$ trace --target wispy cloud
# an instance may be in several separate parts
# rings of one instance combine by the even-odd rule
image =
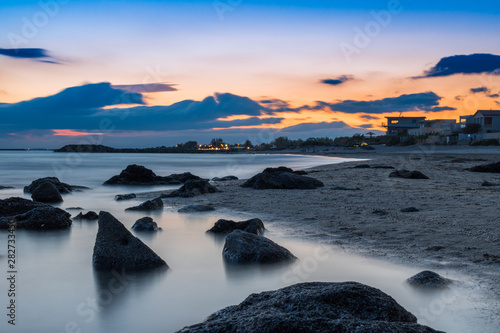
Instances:
[[[0,55],[2,55],[14,58],[32,59],[41,62],[49,63],[54,64],[61,64],[49,55],[47,50],[39,48],[22,48],[6,49],[0,48]]]
[[[146,83],[144,84],[119,85],[112,85],[111,87],[115,89],[119,89],[127,92],[138,93],[145,93],[164,92],[177,91],[178,89],[174,87],[174,84],[160,83]]]
[[[325,79],[321,80],[320,82],[324,84],[331,85],[335,86],[340,85],[346,82],[354,79],[354,77],[350,75],[343,75],[339,77],[332,79],[333,78]]]
[[[415,79],[450,76],[457,74],[480,74],[484,73],[494,75],[500,75],[500,56],[492,54],[473,54],[469,55],[456,55],[449,57],[442,58],[437,64],[420,76],[414,77]]]

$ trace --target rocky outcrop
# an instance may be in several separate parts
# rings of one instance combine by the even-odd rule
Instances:
[[[297,258],[289,251],[285,248],[262,236],[259,236],[245,231],[235,230],[226,237],[225,244],[223,250],[223,257],[226,262],[236,264],[259,263],[263,264],[268,263],[274,263],[293,260]]]
[[[500,173],[500,162],[496,162],[496,163],[485,164],[472,167],[473,168],[466,169],[466,170],[474,172],[493,173]]]
[[[265,230],[263,222],[257,218],[246,220],[247,221],[236,222],[231,220],[219,219],[212,228],[208,230],[208,232],[217,233],[229,233],[235,230],[240,230],[252,233],[257,235],[261,235]]]
[[[291,169],[284,167],[277,168],[266,168],[263,172],[256,175],[249,179],[240,186],[244,187],[248,187],[256,189],[313,189],[324,186],[322,182],[314,178],[302,175],[304,172],[295,172]]]
[[[31,198],[35,201],[47,203],[59,203],[63,201],[63,199],[60,193],[53,183],[49,182],[43,182],[36,187],[32,192]]]
[[[442,288],[452,283],[452,280],[445,278],[434,272],[430,271],[423,271],[407,279],[407,282],[411,285],[416,287],[429,288]]]
[[[153,221],[154,220],[150,217],[144,217],[142,218],[137,220],[132,227],[132,230],[139,231],[155,231],[162,230],[162,229],[158,227],[157,223]]]
[[[239,178],[235,176],[230,175],[228,176],[218,178],[220,177],[215,177],[211,180],[214,181],[223,181],[238,180]]]
[[[35,202],[27,199],[16,197],[12,197],[6,199],[0,200],[0,217],[8,217],[23,214],[33,209],[41,207],[46,207],[50,205],[42,203]]]
[[[132,199],[136,198],[136,194],[132,193],[129,194],[117,195],[116,195],[114,199],[117,201],[129,200]]]
[[[156,175],[153,171],[143,166],[132,164],[134,165],[129,165],[118,175],[114,176],[105,182],[103,183],[106,185],[178,185],[184,183],[190,179],[199,179],[201,178],[188,172],[180,174],[174,174],[164,177]]]
[[[63,229],[70,227],[72,223],[70,217],[71,215],[63,210],[47,205],[42,206],[38,206],[26,211],[26,212],[13,215],[2,215],[0,218],[0,229],[5,229],[9,228],[9,224],[11,221],[15,222],[16,228],[19,229],[44,230]]]
[[[98,219],[98,215],[97,213],[93,211],[90,211],[85,214],[84,215],[81,211],[74,219],[81,219],[92,220],[96,220]]]
[[[420,171],[410,171],[406,170],[402,169],[404,170],[396,170],[390,173],[389,177],[397,178],[414,179],[430,179]]]
[[[108,212],[100,211],[98,223],[99,227],[94,247],[92,260],[94,269],[108,271],[114,270],[121,271],[141,271],[164,267],[169,268],[163,259],[162,259],[139,239],[131,234],[120,221],[115,218]]]
[[[34,190],[39,186],[44,183],[48,182],[54,185],[61,194],[65,194],[70,193],[74,191],[80,191],[89,188],[83,186],[71,185],[61,182],[58,178],[54,177],[44,177],[46,178],[41,178],[34,181],[29,185],[24,187],[24,192],[27,193],[33,193]]]
[[[219,190],[214,186],[210,184],[207,180],[200,179],[198,180],[189,180],[182,186],[178,189],[168,194],[161,195],[165,198],[170,197],[192,197],[203,194],[219,192]]]
[[[145,211],[158,210],[163,209],[164,204],[161,198],[157,198],[155,199],[146,201],[138,206],[128,208],[125,210],[132,211]]]
[[[190,205],[183,207],[178,210],[179,213],[195,213],[204,212],[213,211],[216,209],[212,206],[208,205]]]
[[[394,332],[417,333],[432,333],[439,332],[428,327],[418,324],[415,316],[406,310],[391,297],[378,289],[355,282],[335,283],[322,283],[316,282],[298,284],[274,291],[269,291],[251,295],[238,305],[228,307],[218,311],[207,318],[203,323],[184,328],[178,333],[199,333],[203,332],[226,333],[248,333],[252,332],[269,333],[291,332],[314,333],[340,332],[345,333],[383,333]]]

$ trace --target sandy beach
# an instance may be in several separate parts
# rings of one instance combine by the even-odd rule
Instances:
[[[490,318],[500,316],[500,291],[497,286],[500,281],[500,231],[498,223],[500,204],[499,200],[500,186],[485,187],[480,185],[485,181],[500,185],[500,174],[468,172],[465,168],[500,160],[500,149],[495,147],[476,148],[464,147],[409,147],[378,149],[374,151],[342,151],[338,156],[367,159],[367,161],[317,166],[308,170],[311,176],[324,182],[325,187],[314,190],[257,190],[239,187],[243,180],[213,183],[223,192],[188,198],[164,198],[165,205],[174,210],[187,204],[213,204],[219,211],[229,210],[241,213],[246,216],[260,217],[268,227],[279,227],[288,236],[329,244],[341,249],[394,262],[438,271],[451,270],[467,276],[486,289],[491,296]],[[396,168],[421,171],[431,179],[425,180],[392,178],[388,176],[391,170],[379,166],[391,166]],[[139,194],[140,199],[158,196],[159,192]],[[419,212],[404,213],[400,210],[414,206]],[[360,164],[368,164],[372,168],[353,168]],[[322,152],[328,156],[336,156],[335,152]]]

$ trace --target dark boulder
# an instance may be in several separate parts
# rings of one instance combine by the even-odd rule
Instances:
[[[265,230],[263,222],[257,218],[246,220],[247,221],[236,222],[231,220],[219,219],[215,224],[208,232],[217,233],[229,233],[235,230],[241,230],[252,233],[257,235],[261,235]]]
[[[45,182],[38,185],[32,192],[31,196],[34,201],[42,202],[47,203],[59,203],[63,201],[63,199],[60,193],[54,184],[49,182]]]
[[[219,192],[219,191],[215,186],[211,185],[208,181],[203,179],[197,180],[189,180],[182,186],[179,189],[167,194],[162,195],[162,197],[192,197],[203,194]]]
[[[69,207],[64,210],[83,210],[83,208],[81,207]]]
[[[156,175],[153,171],[143,166],[132,164],[134,165],[129,165],[118,175],[112,177],[103,184],[108,185],[114,185],[118,184],[123,185],[179,185],[191,179],[199,179],[201,178],[188,172],[180,174],[174,174],[165,177]]]
[[[434,272],[430,271],[423,271],[407,279],[407,282],[411,285],[416,287],[429,288],[442,288],[452,283],[452,280],[445,278]]]
[[[211,180],[214,181],[223,181],[238,180],[239,178],[235,176],[230,175],[228,176],[218,178],[220,177],[215,177]]]
[[[70,227],[72,223],[70,218],[70,214],[61,209],[48,205],[34,208],[24,213],[12,216],[4,217],[0,217],[0,229],[8,229],[10,220],[16,222],[16,228],[20,229],[43,230],[64,229]]]
[[[419,171],[410,171],[406,170],[402,169],[404,170],[396,170],[390,173],[389,177],[401,178],[410,179],[429,179],[429,178]]]
[[[41,207],[45,207],[50,206],[46,204],[42,203],[35,202],[31,200],[26,199],[17,197],[12,197],[6,199],[0,200],[0,217],[8,217],[23,214],[33,209]]]
[[[183,328],[179,333],[199,333],[203,332],[226,333],[248,333],[252,332],[269,333],[293,332],[310,333],[329,333],[333,332],[352,333],[388,333],[392,332],[419,333],[431,333],[440,332],[419,324],[415,316],[406,310],[391,297],[378,289],[355,282],[333,283],[315,282],[298,284],[274,291],[269,291],[250,295],[242,303],[222,309],[211,315],[203,323]]]
[[[178,210],[179,213],[193,213],[204,212],[213,211],[216,209],[212,206],[208,205],[190,205],[183,207]]]
[[[262,236],[259,236],[245,231],[235,230],[226,237],[225,244],[223,250],[223,257],[226,262],[235,264],[258,263],[264,264],[267,263],[274,263],[293,260],[297,258],[289,251],[285,248]]]
[[[94,268],[98,270],[109,271],[113,270],[122,271],[141,271],[163,267],[168,269],[168,265],[153,251],[139,239],[131,234],[120,221],[115,218],[108,212],[100,211],[98,223],[99,227],[94,247],[92,260]]]
[[[189,180],[198,180],[202,179],[198,176],[194,175],[193,174],[189,172],[184,172],[186,173],[176,174],[172,174],[169,176],[167,176],[177,181],[180,183],[185,183]]]
[[[115,198],[116,201],[128,200],[136,198],[136,194],[132,193],[128,194],[118,195],[116,195]]]
[[[34,181],[29,185],[24,187],[24,192],[27,193],[33,193],[34,190],[40,185],[44,183],[48,182],[54,185],[61,194],[65,194],[70,193],[74,191],[79,191],[84,189],[88,189],[88,187],[74,185],[70,185],[62,182],[57,178],[55,177],[44,177],[46,178],[41,178]]]
[[[496,163],[485,164],[472,167],[473,168],[465,169],[474,172],[493,173],[500,173],[500,162],[496,162]]]
[[[76,217],[73,218],[78,219],[95,220],[99,219],[98,218],[98,214],[97,213],[93,211],[90,211],[85,214],[84,215],[81,211]]]
[[[407,208],[401,209],[401,212],[405,213],[418,212],[420,211],[417,208],[413,207],[409,207]]]
[[[266,168],[263,172],[256,175],[249,179],[240,186],[244,187],[248,187],[256,189],[313,189],[324,186],[322,182],[314,178],[298,174],[291,169],[284,167],[277,168]]]
[[[125,210],[132,211],[145,211],[158,210],[163,209],[163,202],[161,198],[157,198],[155,199],[146,201],[138,206],[128,208]]]
[[[155,231],[162,230],[162,229],[158,227],[157,223],[153,221],[154,220],[150,217],[144,217],[142,218],[137,220],[132,227],[132,230],[139,231]]]

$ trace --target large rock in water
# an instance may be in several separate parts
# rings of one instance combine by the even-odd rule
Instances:
[[[215,186],[211,185],[208,181],[203,179],[197,180],[189,180],[182,186],[178,189],[168,194],[162,195],[162,197],[191,197],[203,194],[219,192],[219,191]]]
[[[162,209],[164,205],[162,200],[161,198],[157,198],[155,199],[146,201],[138,206],[127,208],[126,209],[126,210],[133,211],[145,211],[158,210]]]
[[[291,169],[284,167],[280,167],[278,168],[266,168],[263,172],[256,175],[249,179],[240,186],[244,187],[248,187],[256,189],[313,189],[324,186],[322,182],[314,178],[306,176],[299,174]]]
[[[40,207],[46,207],[50,205],[42,203],[35,202],[27,199],[16,197],[12,197],[6,199],[0,200],[0,217],[8,217],[23,214],[33,209]]]
[[[429,288],[442,288],[452,283],[452,280],[443,277],[436,273],[432,271],[423,271],[407,279],[407,282],[411,285],[416,287]]]
[[[500,162],[496,162],[496,163],[485,164],[472,167],[473,168],[465,169],[474,172],[493,173],[500,173]]]
[[[258,263],[264,264],[267,263],[274,263],[293,260],[297,258],[289,251],[285,248],[262,236],[259,236],[245,231],[235,230],[226,237],[225,244],[223,250],[223,257],[226,262],[235,264]]]
[[[70,193],[74,191],[78,191],[84,189],[88,189],[88,187],[73,185],[71,185],[61,182],[58,178],[54,177],[44,177],[46,178],[41,178],[34,181],[29,185],[24,187],[24,192],[27,193],[33,193],[34,190],[42,184],[48,182],[54,185],[61,194],[65,194]]]
[[[247,221],[236,222],[231,220],[219,219],[212,228],[208,230],[208,232],[217,233],[229,233],[235,230],[240,230],[252,233],[257,235],[261,235],[265,230],[263,222],[257,218],[246,220]]]
[[[266,333],[298,332],[303,333],[329,333],[333,332],[346,333],[429,333],[440,332],[419,324],[415,316],[406,310],[391,297],[378,289],[355,282],[335,283],[323,283],[315,282],[298,284],[274,291],[269,291],[251,295],[238,305],[228,307],[218,311],[207,318],[203,323],[184,328],[178,333],[249,333],[253,332]]]
[[[50,182],[44,182],[37,186],[33,191],[31,196],[34,201],[42,202],[47,203],[59,203],[63,201],[63,199],[60,193],[54,184]]]
[[[157,223],[153,221],[154,220],[150,217],[144,217],[137,220],[132,227],[132,230],[139,231],[155,231],[162,230],[162,229],[158,227]]]
[[[101,211],[99,214],[99,226],[93,253],[93,265],[97,270],[140,271],[163,267],[168,268],[168,265],[161,258],[139,239],[131,234],[122,223],[115,218],[108,212]]]
[[[24,213],[12,216],[0,217],[0,229],[8,229],[10,220],[16,222],[16,228],[20,229],[43,230],[64,229],[70,227],[72,223],[70,218],[70,214],[61,209],[46,205],[47,206],[37,207],[32,209]]]
[[[177,185],[185,182],[190,179],[199,179],[201,178],[188,172],[181,174],[174,174],[164,177],[156,175],[153,171],[143,166],[132,164],[134,165],[129,165],[117,175],[104,182],[105,185],[114,185],[118,184],[125,185]]]
[[[406,170],[402,169],[404,170],[396,170],[390,173],[389,177],[401,178],[412,179],[430,179],[420,171],[410,171]]]

